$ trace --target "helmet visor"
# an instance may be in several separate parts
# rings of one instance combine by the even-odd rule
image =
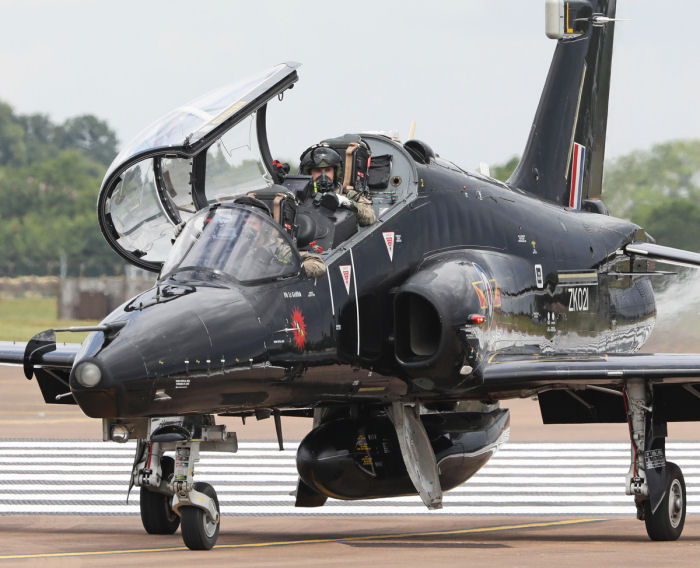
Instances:
[[[311,167],[337,166],[340,162],[339,156],[333,149],[324,147],[316,147],[311,153]]]
[[[336,167],[341,164],[341,157],[334,149],[324,146],[316,146],[306,151],[302,156],[300,166],[301,173],[309,173],[312,168],[329,167],[327,166]]]

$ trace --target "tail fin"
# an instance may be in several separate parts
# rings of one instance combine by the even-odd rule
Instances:
[[[580,208],[584,199],[601,197],[614,27],[616,0],[547,0],[547,35],[559,39],[523,156],[508,183],[553,202],[566,206]],[[559,11],[559,33],[553,32],[550,17],[552,10]]]

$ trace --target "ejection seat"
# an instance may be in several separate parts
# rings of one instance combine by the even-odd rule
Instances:
[[[292,194],[297,196],[299,204],[296,210],[295,221],[296,241],[299,251],[307,250],[315,252],[322,252],[336,248],[358,231],[357,212],[342,208],[332,210],[321,205],[320,201],[309,194],[308,189],[312,176],[302,175],[288,175],[283,182],[284,187]]]

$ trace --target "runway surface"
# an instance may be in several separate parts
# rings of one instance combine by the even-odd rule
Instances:
[[[289,518],[252,517],[224,518],[218,545],[211,551],[195,552],[184,549],[179,535],[151,536],[144,534],[138,519],[132,517],[28,516],[0,516],[0,535],[3,544],[0,556],[0,566],[133,566],[137,564],[174,565],[280,567],[339,567],[375,566],[379,567],[488,566],[589,568],[595,566],[648,568],[672,565],[695,566],[700,544],[700,522],[688,522],[682,540],[672,543],[652,543],[647,540],[642,523],[617,517],[562,519],[546,517],[427,517],[341,516]]]
[[[214,455],[211,466],[208,454],[196,470],[197,480],[213,482],[223,500],[224,513],[217,547],[208,553],[185,550],[180,534],[157,537],[144,533],[138,513],[138,492],[133,492],[130,505],[124,505],[133,446],[101,442],[101,421],[86,418],[75,406],[45,405],[35,382],[24,379],[20,368],[0,366],[0,459],[0,566],[132,566],[137,562],[161,565],[248,566],[342,567],[373,566],[513,566],[545,568],[607,566],[651,567],[694,564],[700,550],[700,515],[689,514],[681,540],[673,543],[650,543],[642,523],[636,520],[631,497],[624,496],[624,477],[629,464],[627,424],[542,425],[537,403],[528,399],[507,401],[504,406],[511,408],[511,439],[484,469],[459,490],[445,494],[443,511],[427,512],[416,496],[382,502],[332,503],[320,509],[299,512],[288,493],[294,489],[293,444],[288,442],[284,454],[276,450],[273,420],[247,421],[245,426],[233,418],[222,419],[239,437],[241,452],[231,456]],[[691,423],[669,424],[668,457],[681,465],[689,483],[690,512],[699,504],[698,425]],[[286,440],[299,440],[309,431],[310,420],[291,418],[282,420]],[[379,514],[362,507],[393,506],[398,513]],[[274,470],[274,481],[254,481],[253,476],[271,476],[266,470]],[[575,507],[579,513],[556,513],[555,507]],[[85,507],[84,512],[64,513],[77,505]],[[505,514],[506,507],[520,507],[518,514]],[[534,506],[545,508],[550,514],[534,514]],[[107,503],[120,511],[106,515]],[[597,508],[595,514],[586,514],[585,505]],[[232,466],[218,464],[220,459],[230,459]],[[616,512],[601,514],[605,505]],[[498,512],[485,515],[486,506]],[[231,473],[231,467],[249,471]]]
[[[293,495],[297,480],[295,460],[297,443],[288,443],[284,451],[279,451],[275,442],[242,442],[238,454],[204,453],[195,470],[195,480],[209,482],[216,488],[223,515],[430,515],[635,515],[634,499],[624,494],[624,478],[629,466],[629,449],[624,443],[506,443],[485,467],[466,483],[445,494],[443,509],[429,512],[417,496],[379,500],[350,502],[330,499],[325,506],[317,508],[295,508]],[[139,515],[138,489],[132,494],[130,502],[126,503],[129,475],[133,461],[135,444],[75,441],[32,440],[28,441],[0,441],[0,514]],[[668,443],[667,458],[679,464],[685,475],[688,494],[688,513],[700,513],[700,443]]]

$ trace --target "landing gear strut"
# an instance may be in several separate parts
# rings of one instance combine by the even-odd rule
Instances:
[[[200,442],[191,441],[177,442],[176,450],[175,473],[170,485],[174,492],[173,501],[173,510],[180,515],[182,523],[182,537],[188,548],[195,550],[207,550],[213,547],[218,537],[220,519],[218,498],[215,491],[211,485],[204,483],[193,483],[193,477],[194,463],[199,460],[199,448]]]
[[[199,459],[199,450],[237,452],[237,442],[235,433],[226,432],[225,426],[216,426],[212,416],[152,420],[151,434],[147,440],[139,440],[132,478],[134,485],[140,486],[140,497],[141,515],[144,527],[149,534],[173,534],[180,525],[184,543],[192,550],[210,550],[218,540],[220,521],[220,508],[215,490],[210,484],[193,481],[194,465]],[[162,455],[166,451],[175,451],[175,459]]]
[[[653,410],[653,398],[648,385],[642,379],[632,379],[625,384],[624,397],[631,439],[631,462],[630,469],[626,477],[626,493],[634,496],[637,509],[637,518],[645,521],[648,536],[653,540],[662,541],[678,540],[682,532],[686,514],[686,491],[684,479],[680,469],[675,463],[666,462],[665,451],[666,423]]]

